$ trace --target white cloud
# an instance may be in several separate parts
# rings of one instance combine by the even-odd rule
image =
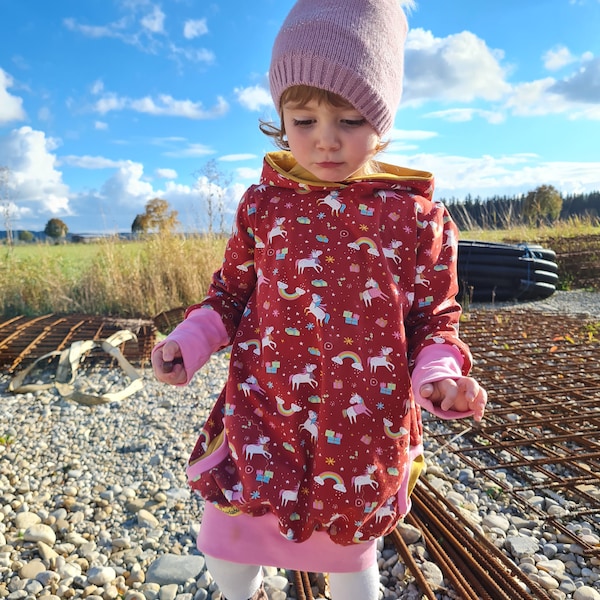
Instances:
[[[503,98],[511,89],[506,80],[508,69],[500,64],[504,57],[503,51],[489,49],[485,42],[472,33],[466,31],[443,38],[437,38],[429,31],[418,28],[409,32],[406,45],[405,74],[403,103],[417,105],[430,100],[470,102],[477,99],[497,101]]]
[[[561,45],[547,51],[543,56],[544,66],[547,70],[554,71],[558,70],[574,62],[576,59],[567,47]]]
[[[184,25],[183,35],[187,39],[193,39],[200,36],[204,35],[208,33],[208,29],[206,19],[199,19],[197,20],[187,20]]]
[[[165,15],[162,11],[158,6],[154,6],[152,12],[146,15],[142,18],[140,22],[143,28],[153,33],[164,33],[164,27]]]
[[[178,150],[173,150],[164,152],[164,155],[173,158],[205,157],[209,155],[214,154],[214,150],[211,148],[202,144],[193,143],[187,145],[187,146]]]
[[[154,193],[153,186],[149,183],[142,180],[144,168],[142,164],[131,161],[125,161],[117,170],[103,185],[101,189],[101,195],[112,202],[122,206],[144,206],[146,202],[152,198]]]
[[[23,108],[23,102],[21,98],[12,95],[8,92],[8,88],[12,87],[13,83],[13,78],[0,67],[0,124],[3,124],[15,121],[21,121],[26,118],[26,114]]]
[[[108,129],[108,125],[106,122],[100,121],[95,121],[94,124],[94,128],[97,130],[106,130]]]
[[[262,169],[258,168],[241,167],[235,170],[237,177],[244,180],[248,180],[257,181],[259,180]]]
[[[259,111],[265,107],[272,106],[272,99],[269,91],[259,84],[251,87],[241,88],[237,88],[234,90],[240,104],[251,111]]]
[[[169,168],[159,168],[155,170],[155,173],[158,178],[167,179],[177,179],[178,175],[177,171],[173,169]]]
[[[57,168],[57,159],[54,152],[59,144],[52,138],[47,138],[44,132],[34,130],[28,126],[23,126],[0,138],[0,163],[9,169],[11,175],[8,179],[8,196],[19,207],[28,206],[35,214],[44,213],[54,216],[70,214],[69,189],[62,179],[62,174]]]
[[[397,154],[391,157],[394,163],[417,169],[429,171],[435,174],[436,188],[436,197],[448,199],[452,197],[462,199],[468,194],[485,198],[495,195],[516,195],[525,193],[539,186],[541,182],[554,186],[564,193],[575,193],[600,189],[600,162],[574,162],[542,161],[538,156],[530,154],[519,154],[504,156],[491,156],[471,157],[447,155],[417,154],[403,155]]]
[[[492,124],[499,124],[505,121],[505,116],[501,113],[496,111],[492,111],[474,108],[457,108],[432,112],[424,115],[423,117],[436,118],[451,122],[468,122],[473,120],[477,117],[481,118]]]
[[[397,140],[425,140],[433,138],[438,136],[437,132],[421,130],[404,130],[393,128],[390,133],[389,136],[392,141]]]
[[[60,163],[79,168],[97,170],[95,169],[117,168],[125,165],[128,161],[120,161],[98,156],[88,156],[90,155],[80,156],[68,155],[60,158]]]
[[[229,106],[223,97],[218,97],[215,106],[206,110],[201,103],[188,100],[178,100],[167,94],[159,95],[157,99],[149,96],[136,99],[121,97],[113,93],[107,93],[94,103],[93,110],[103,115],[112,111],[132,110],[136,112],[158,116],[169,116],[182,117],[196,120],[217,118],[223,116],[229,110]]]

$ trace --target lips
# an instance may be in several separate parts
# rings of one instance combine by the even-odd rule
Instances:
[[[326,169],[336,168],[342,165],[344,163],[339,162],[327,161],[323,162],[316,163],[318,167]]]

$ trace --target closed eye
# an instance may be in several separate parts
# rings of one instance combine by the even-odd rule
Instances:
[[[362,118],[360,119],[343,119],[342,122],[345,125],[351,127],[359,127],[365,124],[366,123],[366,119]]]
[[[293,119],[293,125],[299,127],[307,127],[311,125],[315,122],[313,119]]]

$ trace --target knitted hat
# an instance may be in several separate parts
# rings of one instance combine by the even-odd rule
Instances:
[[[306,85],[325,89],[337,94],[352,104],[381,136],[392,127],[402,92],[404,46],[408,25],[399,0],[297,0],[283,24],[274,43],[269,75],[272,98],[278,110],[281,96],[284,90],[294,85]]]

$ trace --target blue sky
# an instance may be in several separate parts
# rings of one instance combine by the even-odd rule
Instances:
[[[129,231],[134,218],[154,196],[166,199],[177,212],[185,230],[206,228],[205,194],[224,198],[226,215],[231,215],[243,190],[258,178],[264,153],[275,148],[258,129],[258,120],[276,117],[268,92],[267,73],[272,42],[293,1],[289,0],[202,0],[55,0],[0,0],[0,219],[0,228],[42,230],[50,217],[62,218],[72,233]],[[524,193],[542,184],[552,184],[565,194],[600,189],[600,0],[455,0],[421,0],[409,18],[404,93],[384,161],[434,172],[438,198]],[[201,174],[209,161],[215,160],[220,176],[209,180]]]

